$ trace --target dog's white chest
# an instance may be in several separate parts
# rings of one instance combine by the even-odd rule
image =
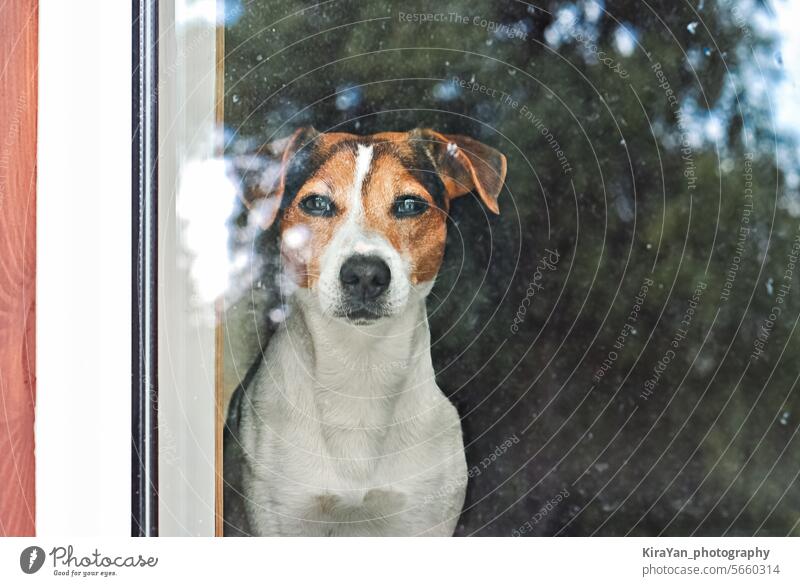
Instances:
[[[257,532],[268,535],[385,535],[451,534],[461,509],[466,485],[466,471],[459,420],[455,411],[443,398],[428,416],[414,415],[401,406],[397,417],[382,428],[368,429],[339,428],[330,422],[339,420],[335,417],[310,423],[305,415],[295,418],[285,411],[277,410],[263,421],[261,430],[269,430],[260,438],[255,460],[269,464],[260,468],[251,485],[253,508],[258,512],[252,516],[260,521]],[[362,422],[376,423],[368,412]]]
[[[463,503],[467,475],[458,413],[436,385],[432,369],[423,358],[412,364],[397,361],[390,350],[381,352],[382,362],[362,352],[359,360],[348,363],[346,357],[325,353],[321,359],[306,348],[286,342],[297,333],[287,330],[273,340],[264,364],[254,381],[256,401],[243,417],[243,443],[247,445],[251,471],[245,480],[251,529],[260,535],[452,535]],[[319,339],[313,349],[320,353]]]
[[[313,434],[306,432],[304,438],[309,448],[303,456],[284,461],[286,475],[292,477],[299,490],[296,512],[306,532],[333,535],[414,535],[433,530],[446,520],[446,508],[460,510],[461,501],[454,508],[443,502],[441,488],[450,486],[450,494],[444,494],[444,500],[462,500],[465,477],[459,423],[454,410],[443,410],[421,417],[406,410],[401,403],[396,417],[389,421],[381,420],[387,409],[364,410],[357,422],[348,420],[344,427],[338,427],[342,420],[327,413]],[[354,422],[364,427],[346,427]],[[449,523],[454,524],[456,519],[448,519]]]

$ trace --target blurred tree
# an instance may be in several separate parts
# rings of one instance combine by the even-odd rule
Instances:
[[[758,2],[502,2],[332,1],[315,4],[292,1],[229,3],[225,43],[225,122],[228,153],[243,152],[303,125],[364,134],[421,127],[473,135],[506,153],[510,168],[499,217],[489,217],[474,198],[461,201],[453,208],[446,262],[430,300],[434,360],[441,385],[462,413],[469,465],[475,467],[458,533],[489,535],[640,535],[799,534],[800,505],[796,339],[800,284],[792,273],[784,280],[799,228],[795,138],[775,126],[772,93],[783,77],[777,37],[755,24],[777,18]],[[557,268],[534,275],[547,249],[558,252]],[[763,327],[774,307],[780,308],[773,325]],[[507,450],[497,450],[508,438],[518,438]],[[756,357],[760,334],[765,348]]]

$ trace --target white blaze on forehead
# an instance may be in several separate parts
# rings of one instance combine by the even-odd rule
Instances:
[[[386,262],[390,269],[391,283],[385,297],[384,304],[389,312],[399,311],[405,305],[411,290],[409,278],[410,270],[408,263],[391,244],[384,235],[367,229],[364,220],[363,186],[373,161],[373,146],[358,145],[356,155],[353,180],[348,193],[348,209],[346,219],[322,252],[320,263],[320,275],[317,287],[317,293],[320,304],[324,312],[329,313],[341,310],[343,295],[340,280],[340,274],[343,263],[354,254],[377,256]]]
[[[376,250],[376,246],[368,242],[361,240],[356,242],[353,248],[354,252],[361,254],[366,255],[375,251]]]
[[[357,151],[353,186],[350,195],[350,207],[349,214],[350,218],[359,221],[363,216],[362,190],[364,181],[371,165],[373,152],[373,146],[358,145]]]

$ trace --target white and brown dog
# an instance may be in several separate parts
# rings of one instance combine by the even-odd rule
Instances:
[[[265,147],[268,152],[283,161],[276,179],[261,192],[280,222],[280,248],[284,271],[295,285],[286,319],[271,340],[249,383],[236,393],[230,407],[226,443],[226,534],[281,535],[452,535],[464,502],[467,474],[460,420],[455,408],[437,386],[430,354],[430,337],[425,303],[443,259],[448,211],[453,199],[474,192],[492,212],[499,213],[497,200],[506,176],[505,156],[472,138],[419,130],[361,136],[301,129],[288,138]]]

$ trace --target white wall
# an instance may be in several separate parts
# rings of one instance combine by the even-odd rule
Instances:
[[[40,0],[40,21],[37,230],[37,308],[36,511],[37,533],[41,536],[130,535],[131,316],[131,7],[129,2],[101,0]]]

